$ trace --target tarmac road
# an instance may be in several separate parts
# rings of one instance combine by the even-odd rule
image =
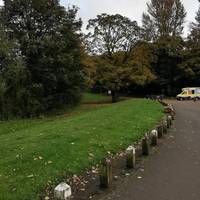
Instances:
[[[116,189],[99,198],[101,200],[200,200],[200,102],[186,101],[181,102],[173,101],[172,103],[176,110],[177,115],[173,126],[170,130],[163,143],[158,148],[158,152],[152,155],[144,162],[144,166],[135,174],[131,175],[121,182],[119,184]]]

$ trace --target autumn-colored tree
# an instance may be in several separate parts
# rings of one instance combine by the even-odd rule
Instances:
[[[87,47],[89,47],[89,51],[95,55],[96,71],[96,77],[95,75],[96,84],[100,85],[104,88],[112,91],[112,96],[113,102],[117,102],[117,91],[124,87],[128,87],[131,83],[140,84],[145,84],[147,80],[152,80],[153,76],[147,65],[141,60],[134,60],[134,54],[133,50],[139,41],[140,37],[141,30],[136,21],[132,21],[126,17],[122,16],[118,14],[114,15],[102,14],[97,16],[97,18],[89,20],[87,28],[90,31],[87,37]],[[142,55],[139,56],[142,58]]]
[[[146,42],[142,42],[137,45],[134,48],[130,57],[129,58],[128,62],[127,62],[131,70],[130,73],[130,83],[136,85],[134,84],[143,86],[150,83],[154,80],[157,78],[153,72],[153,68],[152,67],[155,62],[156,64],[157,59],[155,55],[154,54],[154,50],[152,46],[152,44],[144,43]]]
[[[156,78],[151,69],[151,64],[154,62],[155,58],[153,54],[152,50],[147,43],[139,43],[132,49],[131,53],[126,62],[124,62],[124,52],[119,51],[113,54],[113,61],[109,59],[106,55],[102,55],[93,57],[93,59],[95,66],[96,74],[93,74],[94,85],[97,85],[106,90],[111,90],[112,92],[113,102],[116,102],[118,96],[117,91],[122,89],[126,89],[133,85],[144,85],[149,83]]]
[[[81,62],[84,67],[84,77],[85,87],[88,89],[93,87],[95,83],[96,71],[97,70],[96,67],[95,57],[91,55],[88,54],[82,46],[81,53]]]

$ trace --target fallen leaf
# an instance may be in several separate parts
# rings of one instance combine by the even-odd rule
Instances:
[[[32,174],[30,175],[28,175],[27,178],[33,178],[35,176]]]
[[[44,158],[41,156],[38,157],[40,161],[41,160]]]

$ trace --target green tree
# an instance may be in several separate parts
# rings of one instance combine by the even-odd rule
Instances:
[[[89,51],[95,54],[104,54],[111,60],[113,60],[113,55],[117,52],[122,51],[120,52],[124,52],[124,60],[125,62],[130,53],[133,46],[137,43],[140,38],[140,27],[138,26],[136,21],[132,21],[128,18],[118,14],[114,15],[109,15],[104,13],[104,14],[99,15],[94,19],[90,19],[87,27],[88,31],[90,31],[88,35],[87,36],[87,42]]]
[[[87,41],[86,43],[89,51],[95,55],[96,69],[95,83],[102,86],[104,88],[112,91],[112,96],[113,102],[117,102],[117,92],[123,87],[129,84],[130,78],[132,76],[133,77],[134,70],[131,70],[131,66],[127,63],[130,57],[133,49],[140,39],[141,30],[136,21],[132,21],[126,17],[122,16],[118,14],[114,15],[102,14],[97,16],[97,18],[89,20],[87,28],[90,32],[87,36]],[[131,71],[132,72],[131,76],[130,75]]]
[[[94,56],[90,55],[86,52],[84,48],[82,48],[81,61],[81,62],[84,67],[84,76],[85,88],[90,89],[94,86],[95,82],[96,71],[97,69],[96,70],[96,65],[95,61]]]
[[[191,25],[191,32],[188,38],[189,45],[193,48],[197,48],[197,50],[200,46],[200,7],[195,18],[195,23],[194,21]]]
[[[186,81],[189,86],[195,86],[200,84],[200,9],[199,7],[195,20],[195,22],[193,22],[191,28],[191,32],[186,43],[186,47],[183,56],[183,61],[180,65],[180,68],[183,70],[184,74],[183,79],[184,77],[185,83]]]
[[[29,80],[29,76],[26,70],[20,54],[19,53],[18,47],[14,41],[8,41],[5,36],[4,32],[1,29],[0,34],[0,89],[0,119],[8,119],[17,116],[23,116],[24,112],[26,112],[26,110],[24,110],[24,104],[29,97],[28,89],[27,87]]]
[[[151,18],[150,15],[149,15],[145,13],[143,13],[142,18],[142,37],[144,41],[155,41],[157,37],[156,29],[155,24]]]
[[[155,74],[157,78],[154,83],[153,87],[157,89],[157,92],[161,93],[161,92],[169,96],[177,95],[177,91],[180,84],[180,82],[182,78],[182,71],[179,67],[179,65],[182,61],[182,52],[184,49],[184,41],[179,37],[167,36],[169,37],[162,37],[154,43],[155,53],[157,57],[157,62],[153,66],[153,71]]]
[[[112,98],[113,102],[116,102],[118,98],[118,91],[125,90],[129,89],[132,85],[136,86],[138,85],[143,86],[148,84],[156,78],[151,69],[151,65],[154,61],[155,58],[149,45],[145,43],[139,43],[132,49],[131,53],[126,62],[124,62],[124,52],[116,52],[113,56],[114,61],[110,60],[106,55],[96,56],[93,57],[95,68],[96,73],[93,74],[93,78],[94,86],[98,86],[104,90],[112,90]]]
[[[77,103],[80,98],[80,94],[83,83],[83,68],[81,62],[80,44],[81,44],[79,32],[81,27],[81,20],[77,20],[76,16],[78,11],[76,7],[66,9],[60,5],[58,0],[13,0],[5,0],[4,5],[0,10],[0,23],[4,25],[7,38],[13,38],[19,46],[19,51],[23,59],[25,67],[30,79],[29,86],[30,99],[28,104],[24,105],[26,107],[24,115],[27,116],[37,115],[41,113],[63,105],[71,105]],[[31,106],[36,111],[29,110]]]
[[[152,0],[147,4],[148,10],[148,14],[143,13],[143,31],[144,39],[153,40],[155,37],[155,33],[157,38],[161,37],[162,36],[181,36],[184,26],[184,21],[186,16],[186,12],[184,7],[180,0]],[[153,34],[154,37],[152,37],[152,32]]]
[[[133,49],[131,55],[128,60],[128,62],[127,62],[131,70],[129,73],[130,78],[130,85],[135,85],[144,86],[150,83],[156,79],[156,75],[154,74],[152,66],[156,63],[157,59],[157,58],[154,54],[154,49],[152,44],[149,44],[145,42],[139,42]]]

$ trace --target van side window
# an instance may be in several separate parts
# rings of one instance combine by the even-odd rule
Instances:
[[[195,92],[196,91],[192,90],[192,94],[195,94]]]
[[[188,95],[191,95],[192,93],[192,91],[190,89],[188,92]]]

